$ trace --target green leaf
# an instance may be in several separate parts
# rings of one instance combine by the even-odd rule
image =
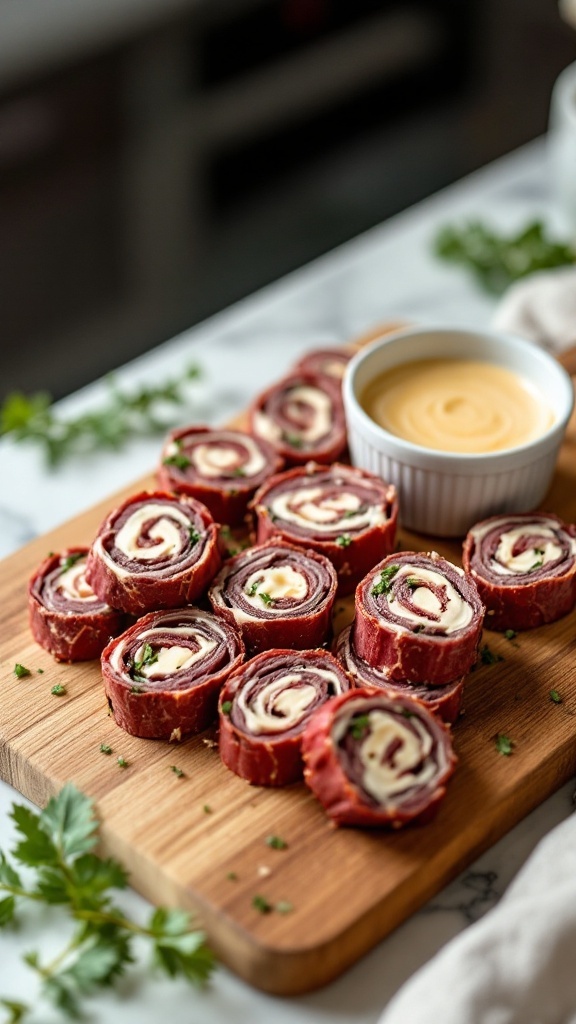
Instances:
[[[266,845],[274,849],[285,849],[288,847],[288,843],[283,839],[279,836],[275,835],[268,835],[265,840]]]
[[[352,718],[349,724],[348,729],[353,738],[359,740],[363,738],[369,726],[369,714],[361,714]]]
[[[495,743],[497,751],[504,756],[509,756],[513,753],[514,741],[504,734],[498,734],[495,739]]]
[[[200,932],[194,932],[171,940],[165,939],[157,941],[154,947],[154,956],[156,964],[171,977],[181,975],[194,984],[200,987],[206,983],[215,966],[215,961],[212,953],[204,943],[204,935]]]
[[[40,826],[49,835],[57,849],[67,858],[73,858],[92,849],[96,842],[97,821],[94,816],[92,800],[79,791],[73,784],[67,783],[56,797],[51,798],[40,816]]]
[[[22,805],[14,805],[10,815],[15,823],[17,831],[25,838],[15,847],[13,853],[15,858],[23,864],[34,867],[40,864],[54,864],[58,862],[58,852],[50,837],[40,825],[39,815]]]
[[[24,1019],[26,1015],[30,1013],[30,1007],[23,1003],[18,1001],[5,998],[4,999],[0,998],[0,1006],[9,1011],[9,1018],[8,1016],[3,1024],[19,1024]]]
[[[558,690],[552,689],[549,692],[549,696],[551,701],[556,704],[560,704],[564,701]]]
[[[102,859],[91,852],[77,858],[70,870],[71,879],[79,897],[88,897],[93,898],[111,889],[125,889],[128,883],[128,874],[121,864],[112,858]]]
[[[14,674],[19,678],[24,678],[31,675],[31,670],[21,664],[16,663],[14,669]]]
[[[8,896],[0,901],[0,928],[13,921],[14,918],[16,901],[14,896]]]
[[[158,937],[169,936],[178,936],[184,934],[190,929],[191,917],[188,912],[180,909],[169,909],[162,907],[158,907],[153,913],[148,926],[153,935]]]
[[[19,875],[7,859],[4,853],[0,850],[0,886],[4,886],[10,888],[22,888],[22,883]]]

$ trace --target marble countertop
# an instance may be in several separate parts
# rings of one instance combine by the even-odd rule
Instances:
[[[546,147],[542,139],[465,179],[118,370],[117,381],[127,387],[177,376],[185,365],[196,362],[202,369],[201,379],[190,387],[190,405],[179,413],[181,422],[222,423],[245,407],[253,395],[284,373],[302,351],[324,344],[341,343],[379,323],[402,321],[469,326],[489,325],[496,302],[481,292],[464,273],[434,259],[431,243],[438,228],[447,222],[481,218],[509,230],[537,215],[553,221],[555,213],[546,189]],[[572,811],[573,782],[557,792],[429,903],[340,978],[318,992],[290,999],[274,998],[255,991],[221,967],[207,992],[197,993],[183,983],[153,979],[143,964],[120,984],[118,990],[90,1001],[91,1020],[117,1024],[151,1024],[169,1009],[172,1024],[211,1024],[226,1020],[282,1024],[338,1022],[342,1024],[373,1024],[396,989],[446,942],[494,904],[540,838]],[[56,471],[47,470],[39,453],[4,439],[0,444],[0,555],[5,555],[146,473],[157,461],[160,438],[135,439],[121,451],[68,462]],[[33,935],[25,927],[3,939],[0,998],[29,998],[30,974],[19,958],[32,945],[56,950],[66,925],[58,923],[43,935]],[[8,811],[14,799],[24,802],[7,784],[0,783],[0,849],[7,849],[13,840]],[[61,409],[75,412],[101,402],[106,386],[101,380],[61,403]],[[133,914],[142,914],[147,904],[131,891],[124,899]],[[42,1011],[42,1024],[59,1019]]]

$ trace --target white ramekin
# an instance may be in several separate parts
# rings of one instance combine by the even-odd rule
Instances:
[[[549,487],[563,436],[574,405],[574,392],[570,377],[554,358],[531,342],[497,331],[423,327],[406,329],[385,337],[361,351],[351,360],[344,377],[344,401],[352,463],[376,474],[397,487],[401,522],[408,529],[439,537],[462,536],[478,520],[497,513],[530,511],[541,503]],[[483,360],[498,364],[522,374],[535,388],[556,414],[555,422],[544,434],[529,443],[497,452],[484,454],[448,453],[416,445],[390,433],[375,423],[361,407],[358,398],[370,380],[387,369],[406,362],[437,357]]]

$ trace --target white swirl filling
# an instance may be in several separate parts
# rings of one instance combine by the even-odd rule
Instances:
[[[302,674],[295,670],[273,680],[254,692],[254,687],[250,685],[238,692],[236,702],[244,717],[247,729],[251,733],[257,735],[263,733],[280,733],[295,727],[304,719],[316,700],[318,691],[312,683],[302,683]],[[338,675],[330,670],[314,669],[314,675],[326,680],[327,689],[330,695],[340,693],[342,688]]]
[[[385,512],[381,507],[363,504],[360,496],[344,489],[335,494],[323,497],[324,492],[322,486],[313,486],[284,492],[273,498],[270,507],[273,514],[284,521],[308,529],[312,524],[318,532],[332,532],[341,526],[349,530],[359,530],[386,521]]]
[[[56,589],[62,592],[66,598],[74,601],[91,602],[97,602],[98,598],[87,581],[85,576],[86,560],[87,559],[83,558],[61,574],[58,578],[56,584]]]
[[[197,662],[202,660],[214,650],[223,636],[222,632],[215,627],[218,637],[214,639],[191,627],[165,627],[159,626],[143,631],[140,636],[141,643],[134,656],[134,662],[138,664],[138,675],[150,679],[160,674],[165,677],[190,668]],[[170,645],[158,643],[161,638],[165,640],[167,634],[176,637],[184,637],[198,644],[197,650],[179,644]],[[112,654],[110,661],[113,668],[120,673],[123,669],[122,662],[125,651],[124,645],[118,644]],[[145,656],[147,644],[153,649],[153,658],[146,660]]]
[[[256,475],[264,469],[266,464],[265,458],[254,440],[248,436],[242,437],[222,433],[218,435],[218,443],[207,441],[186,449],[186,437],[179,442],[173,442],[167,446],[166,453],[168,458],[184,452],[199,475],[206,478],[218,478],[237,467],[242,471],[242,475],[249,477]]]
[[[243,593],[245,602],[260,614],[264,608],[271,613],[285,614],[285,610],[275,607],[276,602],[283,599],[289,599],[299,602],[304,600],[308,595],[308,583],[306,577],[289,565],[268,567],[254,571],[246,580]],[[252,616],[244,610],[237,608],[230,608],[237,622],[245,622],[261,616],[257,615]]]
[[[308,406],[313,412],[313,416],[309,425],[299,427],[296,432],[304,443],[311,444],[330,433],[332,426],[332,403],[329,395],[318,388],[308,385],[300,385],[290,391],[286,407],[287,415],[297,423],[301,417],[301,405]]]
[[[473,609],[449,580],[440,572],[404,562],[393,579],[394,584],[404,578],[417,580],[442,589],[444,593],[445,609],[435,593],[424,585],[411,588],[410,598],[413,609],[400,604],[394,596],[392,587],[385,596],[390,611],[396,618],[403,619],[412,629],[414,625],[432,625],[441,629],[446,635],[463,628],[469,624],[473,616]],[[389,628],[400,631],[406,627],[401,623],[388,621]],[[371,588],[378,585],[380,578],[379,573],[373,579]]]
[[[137,508],[128,518],[116,535],[115,545],[127,558],[140,561],[151,561],[179,554],[187,546],[191,521],[178,507],[162,504],[150,503]],[[147,533],[154,542],[149,546],[139,546],[138,542],[145,524],[152,519],[157,519]],[[108,562],[113,564],[115,571],[119,573],[119,567],[107,556],[105,551],[101,548],[102,553]],[[184,533],[179,529],[179,525],[184,528]]]
[[[557,536],[558,524],[553,520],[543,518],[537,519],[531,524],[524,518],[505,517],[479,528],[475,528],[472,532],[477,544],[488,534],[504,525],[512,527],[501,534],[494,556],[490,560],[490,568],[494,573],[502,575],[522,575],[562,557],[562,548],[558,543]],[[538,534],[538,544],[514,554],[514,548],[525,536],[533,536]],[[571,555],[576,555],[576,538],[570,538],[569,549]]]
[[[391,799],[416,787],[425,786],[434,779],[438,771],[438,766],[430,756],[433,748],[433,737],[414,714],[406,723],[399,714],[373,708],[368,714],[368,725],[366,738],[359,741],[358,755],[363,769],[362,786],[378,803],[385,804]],[[333,742],[337,745],[351,725],[348,713],[335,723],[333,730]],[[389,757],[386,752],[395,747],[394,751]]]

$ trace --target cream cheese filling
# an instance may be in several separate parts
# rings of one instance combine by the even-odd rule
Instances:
[[[115,545],[127,558],[142,561],[150,561],[175,555],[181,551],[184,543],[182,533],[177,524],[185,528],[187,538],[191,520],[178,507],[172,507],[168,510],[166,505],[150,503],[135,510],[128,518],[116,535]],[[154,518],[158,519],[149,530],[149,536],[156,542],[149,547],[141,547],[137,544],[144,524]]]
[[[237,465],[242,471],[243,475],[254,476],[261,472],[265,467],[265,458],[253,439],[248,436],[240,439],[228,437],[224,434],[220,434],[218,444],[208,442],[196,445],[186,451],[185,438],[181,445],[174,442],[166,449],[168,457],[184,452],[198,473],[205,478],[216,478]],[[240,456],[239,447],[240,443],[244,451],[244,459]]]
[[[486,534],[498,529],[503,525],[510,525],[511,528],[502,533],[494,555],[490,560],[490,567],[493,572],[504,575],[524,574],[534,568],[536,562],[544,565],[561,557],[563,548],[558,544],[556,533],[559,525],[553,520],[542,519],[530,524],[523,518],[504,517],[500,520],[494,520],[491,524],[472,530],[473,535],[477,543],[483,539]],[[535,533],[544,538],[537,546],[537,550],[533,547],[513,556],[513,547],[523,537]],[[569,550],[571,555],[576,555],[576,538],[570,538]]]
[[[408,563],[403,563],[394,578],[394,583],[404,578],[413,578],[445,589],[446,597],[446,606],[443,611],[440,602],[435,594],[424,586],[414,588],[411,592],[411,602],[415,606],[414,610],[399,605],[391,589],[385,596],[391,613],[398,618],[405,620],[411,626],[420,624],[437,626],[447,634],[463,628],[471,622],[473,615],[472,607],[445,576],[439,572]],[[405,628],[402,624],[390,621],[389,628],[399,631]],[[373,580],[372,586],[377,585],[380,579],[379,573]],[[430,615],[439,616],[431,621]]]
[[[305,443],[312,444],[328,434],[332,428],[332,403],[330,397],[324,392],[319,389],[309,385],[302,385],[291,389],[287,404],[287,415],[298,422],[300,414],[299,404],[303,404],[310,407],[314,410],[314,416],[309,426],[297,428],[296,433]]]
[[[253,734],[284,732],[297,725],[305,716],[316,700],[318,691],[313,684],[301,683],[302,675],[296,671],[275,679],[255,692],[248,686],[237,695],[237,705],[244,717],[247,729]],[[331,693],[341,693],[341,683],[336,673],[326,670],[314,669],[314,674],[326,680]]]
[[[265,600],[260,596],[264,593],[272,601],[284,599],[292,599],[298,601],[305,599],[308,593],[308,583],[306,577],[289,565],[270,567],[253,572],[247,579],[244,592],[245,601],[255,608],[261,609]]]
[[[320,486],[297,489],[280,494],[272,500],[270,507],[274,515],[286,522],[306,528],[312,524],[317,531],[333,532],[335,527],[340,524],[348,530],[356,530],[385,521],[385,515],[382,509],[375,506],[363,506],[361,499],[357,494],[344,490],[335,495],[322,497],[324,491]]]
[[[85,578],[86,558],[76,563],[60,575],[56,585],[57,589],[62,591],[67,598],[77,601],[90,602],[97,602],[98,598]]]

